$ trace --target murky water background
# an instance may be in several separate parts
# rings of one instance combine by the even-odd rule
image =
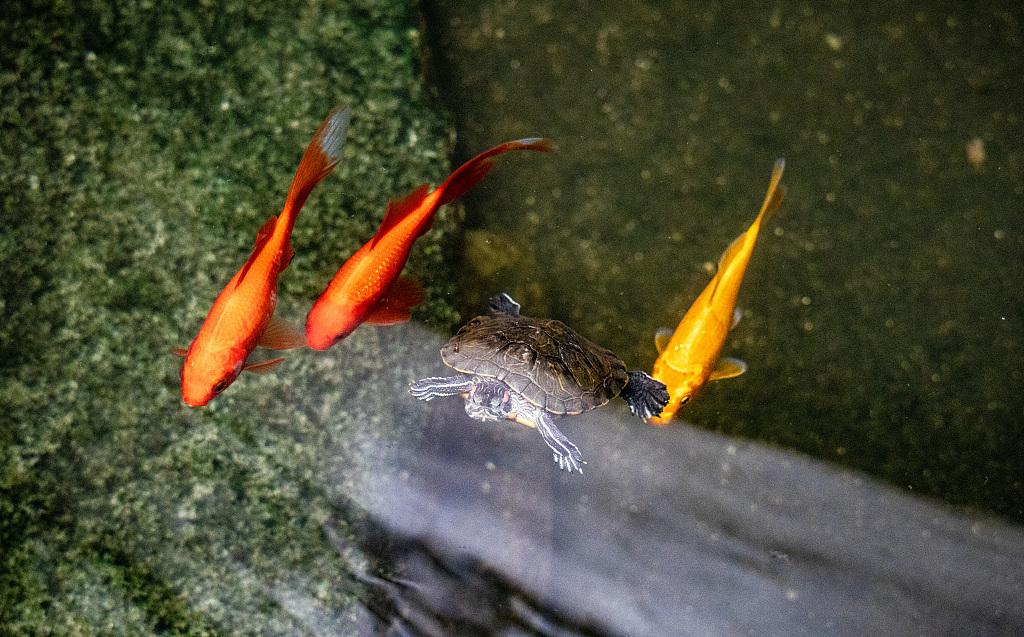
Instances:
[[[511,137],[544,134],[557,140],[557,154],[504,171],[468,197],[462,284],[467,317],[481,311],[489,295],[503,289],[518,297],[527,313],[556,317],[617,352],[629,365],[649,369],[656,355],[652,337],[658,326],[674,327],[709,279],[722,251],[756,216],[775,157],[785,156],[789,198],[758,240],[739,298],[744,316],[723,352],[749,363],[747,375],[710,386],[680,417],[702,428],[781,445],[868,471],[906,489],[1024,519],[1024,405],[1022,395],[1024,237],[1022,152],[1022,13],[1014,3],[988,3],[981,8],[929,3],[676,2],[553,2],[432,3],[427,7],[443,95],[457,116],[462,155]],[[984,159],[969,157],[968,145],[984,149]]]

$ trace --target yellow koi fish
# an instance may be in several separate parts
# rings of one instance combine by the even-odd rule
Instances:
[[[665,327],[657,331],[656,340],[659,356],[655,362],[652,377],[665,384],[670,395],[669,403],[658,417],[647,419],[650,424],[665,425],[670,421],[678,409],[708,381],[735,377],[746,371],[746,363],[736,359],[719,357],[728,332],[739,321],[740,313],[736,306],[737,295],[760,228],[778,208],[785,196],[786,188],[779,185],[785,163],[780,157],[775,163],[769,187],[759,214],[749,229],[734,240],[722,255],[716,274],[688,311],[674,332]]]

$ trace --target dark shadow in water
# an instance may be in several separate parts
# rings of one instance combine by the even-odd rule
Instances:
[[[366,615],[359,620],[362,634],[391,635],[1024,635],[1024,533],[993,519],[968,517],[848,471],[760,444],[738,441],[682,424],[657,430],[631,418],[622,403],[563,421],[559,426],[580,448],[588,462],[584,475],[559,473],[537,432],[512,423],[484,424],[469,420],[455,398],[424,404],[402,395],[394,396],[395,426],[406,433],[395,443],[371,449],[369,480],[352,498],[366,522],[354,547],[329,522],[324,528],[345,560],[363,555]]]

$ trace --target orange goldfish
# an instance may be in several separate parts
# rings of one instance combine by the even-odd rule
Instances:
[[[303,333],[273,317],[277,294],[277,276],[288,266],[293,255],[290,238],[297,215],[316,184],[331,172],[340,159],[349,118],[349,109],[338,107],[321,123],[304,154],[292,182],[280,216],[271,217],[258,231],[253,252],[217,298],[199,332],[187,351],[175,350],[186,359],[180,371],[183,400],[191,406],[203,406],[229,386],[243,370],[265,374],[282,362],[282,357],[255,363],[245,362],[252,351],[260,345],[275,349],[289,349],[305,345]]]
[[[759,214],[749,229],[734,240],[721,257],[716,274],[688,311],[674,332],[665,327],[657,331],[656,344],[660,354],[655,362],[652,377],[666,385],[670,395],[669,403],[658,417],[647,419],[651,424],[664,425],[670,421],[678,409],[708,381],[735,377],[746,371],[746,363],[734,358],[718,358],[728,332],[738,322],[740,314],[736,306],[737,295],[760,228],[778,208],[785,196],[786,188],[778,185],[784,169],[784,159],[778,159],[775,163],[769,187]]]
[[[462,195],[483,178],[494,165],[494,156],[512,150],[552,151],[551,141],[544,138],[529,138],[504,143],[480,154],[460,167],[437,189],[428,193],[429,185],[423,184],[401,200],[390,201],[384,218],[376,235],[344,263],[307,315],[305,336],[309,346],[318,350],[325,350],[346,337],[364,322],[380,325],[399,323],[409,319],[411,309],[423,299],[423,291],[411,278],[399,276],[407,260],[413,241],[430,229],[437,209]]]

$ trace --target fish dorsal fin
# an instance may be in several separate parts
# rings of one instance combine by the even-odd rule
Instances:
[[[411,315],[411,309],[420,303],[424,297],[424,292],[416,280],[409,276],[401,276],[391,285],[374,307],[365,320],[366,323],[378,325],[388,325],[408,321]]]
[[[744,373],[747,369],[746,363],[741,360],[727,357],[723,357],[717,363],[710,375],[708,380],[719,380],[731,378],[738,376]]]
[[[552,141],[545,138],[525,138],[504,143],[490,149],[478,155],[464,164],[451,175],[440,188],[442,192],[439,201],[439,205],[445,205],[464,194],[475,185],[493,168],[495,161],[493,157],[502,153],[513,150],[533,150],[543,152],[552,152]]]
[[[259,250],[266,242],[273,233],[277,223],[278,217],[276,216],[271,216],[267,221],[262,224],[257,233],[254,245],[254,250]]]
[[[385,216],[379,229],[371,244],[375,244],[381,238],[385,236],[399,223],[409,215],[418,209],[428,195],[430,184],[424,183],[401,199],[389,201]],[[425,228],[421,230],[420,234],[429,230],[432,220],[428,220]]]
[[[272,216],[260,227],[257,233],[254,248],[247,260],[238,273],[236,280],[236,286],[242,282],[247,274],[251,266],[274,231],[278,218],[277,216]]]
[[[285,321],[277,317],[273,317],[259,337],[257,341],[257,345],[272,349],[281,350],[290,349],[305,346],[306,342],[304,332],[296,328]]]
[[[278,357],[255,363],[245,363],[243,367],[243,371],[247,371],[258,374],[265,374],[271,372],[286,359]]]
[[[655,343],[658,353],[661,354],[667,347],[673,335],[673,329],[666,327],[659,327],[655,333]]]

